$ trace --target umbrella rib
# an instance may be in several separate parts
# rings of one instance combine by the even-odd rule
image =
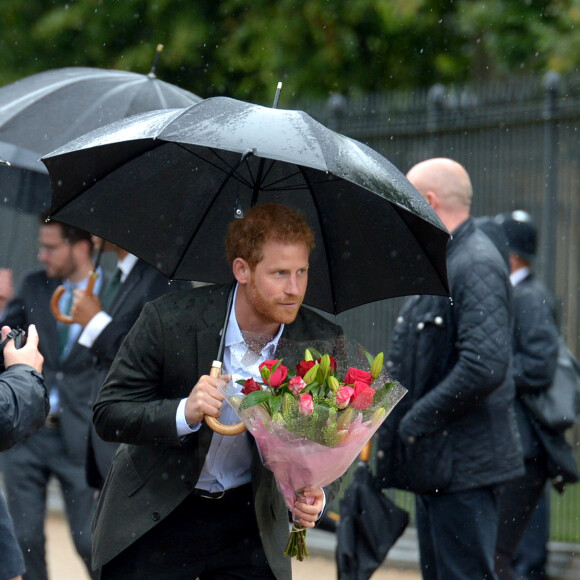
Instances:
[[[226,169],[230,171],[228,176],[248,187],[252,187],[252,183],[240,176],[235,174],[235,173],[241,164],[240,164],[232,170],[232,166],[223,157],[218,154],[218,150],[212,148],[208,148],[211,153],[221,161],[225,168],[193,151],[187,147],[183,143],[175,142],[171,142],[175,145],[181,148],[194,157],[206,163],[220,172],[225,173]]]
[[[322,224],[320,208],[316,198],[313,194],[312,184],[301,165],[297,166],[311,194],[313,203],[317,214],[318,223]],[[328,249],[328,239],[325,233],[325,229],[321,227],[321,234],[323,238],[324,253],[326,258],[326,263],[328,267],[329,276],[332,283],[332,274],[330,266],[330,255]],[[336,295],[333,283],[330,284],[330,289],[332,297],[333,311],[337,312],[337,304]]]
[[[199,220],[197,226],[192,233],[179,260],[174,267],[170,277],[174,276],[181,265],[199,230],[216,201],[219,197],[223,189],[229,180],[247,159],[254,154],[253,150],[249,149],[242,154],[238,164],[236,167],[232,167],[215,193],[211,201],[208,205],[205,211]]]

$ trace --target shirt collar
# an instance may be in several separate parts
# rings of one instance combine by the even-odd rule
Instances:
[[[515,286],[525,279],[530,273],[530,268],[526,267],[523,267],[510,274],[510,281],[513,287]]]
[[[124,282],[132,270],[134,266],[138,261],[138,257],[134,255],[129,253],[122,259],[117,262],[117,266],[121,271],[121,282]]]

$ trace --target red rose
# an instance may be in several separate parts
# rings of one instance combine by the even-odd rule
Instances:
[[[315,365],[315,361],[306,361],[304,360],[302,361],[296,365],[296,375],[303,378],[310,369]]]
[[[373,381],[372,375],[369,372],[354,368],[350,367],[347,372],[344,380],[345,384],[354,385],[358,381],[365,383],[366,385],[370,385]]]
[[[273,388],[277,388],[281,386],[287,377],[288,369],[286,366],[279,364],[275,371],[271,372],[273,367],[280,361],[278,360],[270,360],[262,362],[259,366],[260,373],[266,384]]]
[[[247,395],[250,393],[261,389],[260,384],[259,386],[253,378],[248,378],[244,383],[244,385],[242,389],[242,394]]]
[[[372,404],[375,390],[362,381],[356,381],[354,384],[354,395],[350,401],[350,405],[354,408],[360,410],[365,410]]]

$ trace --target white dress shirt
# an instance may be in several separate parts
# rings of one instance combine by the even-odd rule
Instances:
[[[224,436],[214,432],[209,450],[196,487],[211,492],[218,492],[245,484],[251,481],[251,466],[252,458],[250,434],[246,432],[236,436]],[[281,325],[279,332],[262,350],[259,356],[253,356],[241,333],[235,314],[237,291],[236,287],[229,320],[226,332],[224,348],[223,373],[231,375],[233,380],[252,378],[260,381],[259,363],[274,358],[278,343],[285,325]],[[198,430],[202,424],[188,425],[185,416],[185,404],[187,399],[183,399],[178,407],[176,419],[178,435],[183,436]],[[239,422],[239,417],[225,400],[221,409],[220,423],[230,425]],[[236,385],[240,392],[243,386]]]
[[[111,321],[112,317],[101,309],[89,322],[85,327],[79,337],[78,343],[90,349],[101,333]],[[123,259],[118,261],[117,266],[121,271],[121,276],[120,281],[123,285],[139,258],[131,254],[127,254]]]

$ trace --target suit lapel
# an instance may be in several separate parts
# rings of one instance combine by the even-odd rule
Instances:
[[[137,261],[131,270],[125,281],[122,283],[120,288],[112,303],[110,310],[111,310],[110,315],[114,316],[119,308],[139,285],[143,277],[143,262]]]

